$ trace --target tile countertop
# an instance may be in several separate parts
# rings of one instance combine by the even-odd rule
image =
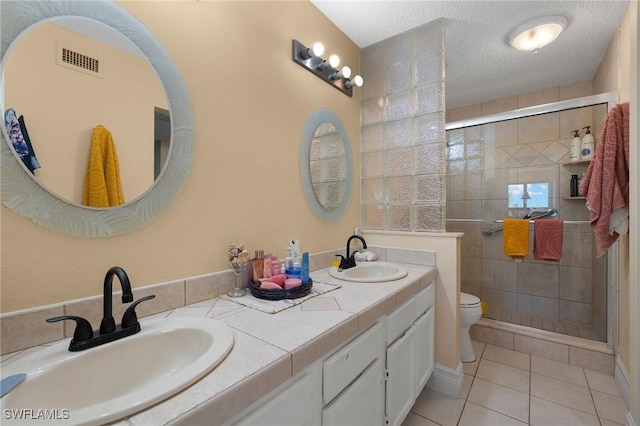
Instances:
[[[275,314],[265,313],[219,297],[140,319],[143,329],[145,319],[164,317],[186,316],[214,318],[222,321],[233,329],[235,340],[234,347],[225,360],[210,373],[188,388],[163,402],[115,423],[117,426],[175,424],[193,424],[206,418],[213,424],[220,424],[230,419],[251,404],[367,328],[382,316],[388,314],[435,279],[437,268],[403,263],[408,272],[407,277],[396,281],[377,283],[354,283],[337,280],[329,276],[327,268],[310,273],[314,282],[339,282],[343,287],[307,300],[301,304]],[[208,413],[216,413],[214,420]]]

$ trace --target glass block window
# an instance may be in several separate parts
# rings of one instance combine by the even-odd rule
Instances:
[[[362,74],[365,80],[361,93],[361,136],[361,221],[363,227],[370,229],[441,232],[445,230],[447,151],[445,137],[444,66],[444,27],[441,19],[366,48],[362,51]]]

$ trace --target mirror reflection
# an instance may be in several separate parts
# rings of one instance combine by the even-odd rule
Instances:
[[[352,154],[349,140],[341,120],[330,110],[322,108],[313,112],[305,124],[302,139],[300,153],[300,170],[303,189],[308,203],[315,215],[324,221],[331,223],[336,221],[345,211],[350,201],[353,176]]]
[[[156,74],[166,95],[170,117],[170,152],[158,177],[148,190],[135,199],[128,198],[126,204],[112,208],[93,208],[85,207],[59,196],[40,183],[17,158],[5,131],[0,133],[0,142],[2,202],[6,207],[46,228],[80,237],[108,237],[132,231],[154,219],[178,196],[191,170],[195,142],[193,114],[187,90],[179,71],[166,50],[141,22],[115,2],[105,1],[95,1],[87,2],[58,0],[53,2],[45,1],[2,1],[0,17],[2,32],[0,47],[3,69],[8,57],[19,40],[32,29],[45,22],[59,22],[74,16],[85,22],[100,22],[108,24],[111,34],[128,41],[146,58]],[[102,27],[94,25],[88,32],[93,35]],[[119,100],[122,105],[132,101],[130,96]],[[68,122],[73,118],[68,114],[62,118]],[[86,98],[92,98],[91,93],[86,93]],[[54,111],[61,109],[55,104]],[[10,108],[3,104],[1,109]]]
[[[17,39],[5,58],[4,71],[4,111],[14,109],[17,117],[22,116],[34,154],[40,166],[32,172],[35,179],[54,194],[74,204],[104,207],[83,202],[83,194],[86,190],[85,176],[89,163],[94,130],[102,126],[110,134],[125,204],[135,200],[149,189],[160,174],[168,156],[171,127],[168,102],[164,88],[152,66],[136,46],[112,28],[95,20],[79,17],[65,17],[39,24],[26,31]]]
[[[321,205],[328,211],[333,211],[338,208],[345,194],[347,183],[347,160],[345,150],[345,144],[341,138],[335,126],[330,123],[321,123],[314,133],[311,145],[310,159],[311,181],[316,198]]]

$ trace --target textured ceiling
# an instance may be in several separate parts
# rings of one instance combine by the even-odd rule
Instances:
[[[316,7],[361,48],[366,47],[439,18],[446,18],[446,101],[449,108],[592,79],[621,20],[629,1],[535,1],[525,0],[502,1],[428,0],[417,1],[367,0],[311,0]],[[567,18],[569,24],[555,42],[542,49],[540,53],[521,52],[509,46],[507,40],[512,30],[530,20],[551,15],[561,15]]]

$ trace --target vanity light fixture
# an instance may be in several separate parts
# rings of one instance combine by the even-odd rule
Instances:
[[[555,40],[565,28],[568,22],[566,18],[562,16],[551,16],[533,20],[522,25],[515,29],[508,38],[508,43],[513,47],[522,51],[532,51],[537,54],[543,48]]]
[[[324,48],[321,43],[316,43],[312,48],[308,48],[294,38],[292,48],[292,60],[329,84],[351,97],[353,93],[352,87],[361,87],[363,83],[362,77],[358,76],[354,77],[353,80],[348,80],[351,76],[351,69],[346,65],[339,70],[337,69],[340,63],[340,58],[336,55],[331,55],[327,61],[320,56],[324,53]],[[317,44],[323,47],[321,49],[316,49]]]

